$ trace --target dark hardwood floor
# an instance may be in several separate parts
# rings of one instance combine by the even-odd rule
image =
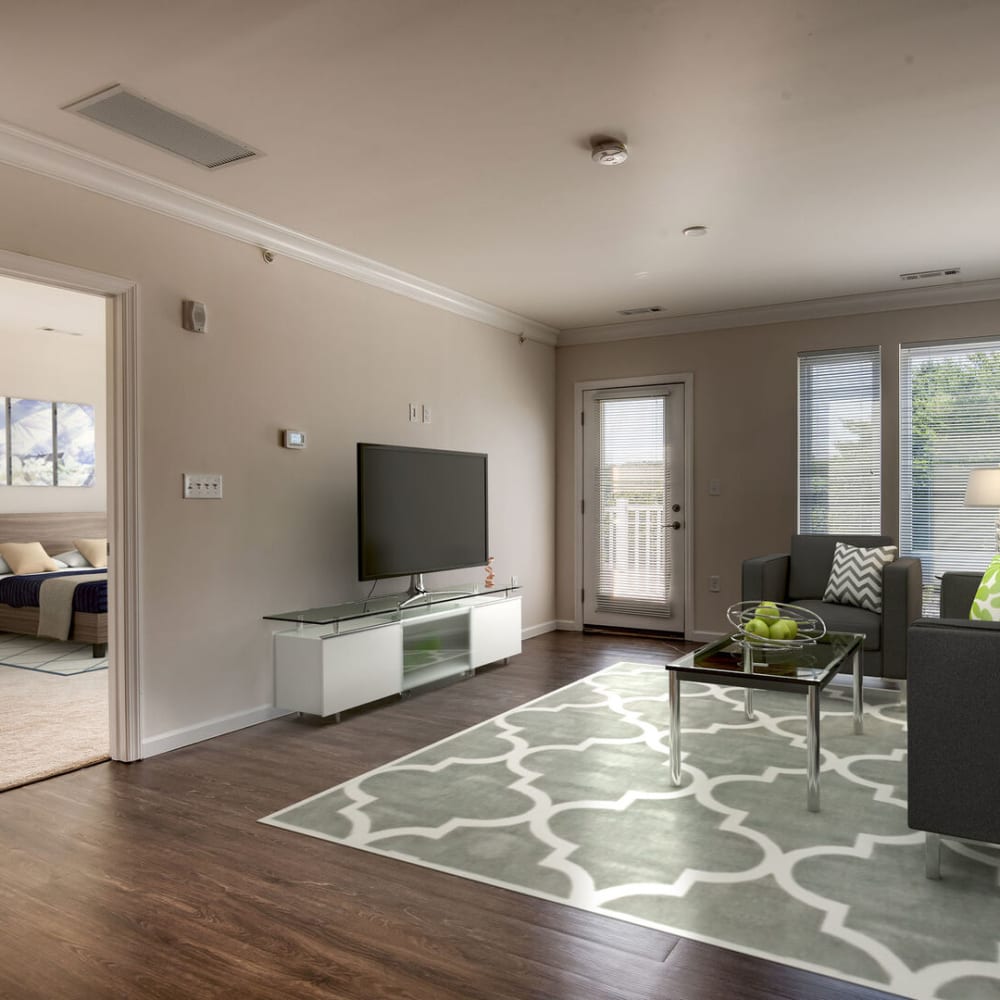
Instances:
[[[467,680],[345,715],[341,724],[318,725],[290,717],[131,765],[108,763],[0,794],[0,996],[17,1000],[75,1000],[224,997],[449,1000],[508,998],[512,1000],[647,1000],[803,998],[838,1000],[887,996],[831,979],[259,824],[266,814],[624,658],[661,663],[679,644],[620,636],[551,633],[526,642],[522,656]]]

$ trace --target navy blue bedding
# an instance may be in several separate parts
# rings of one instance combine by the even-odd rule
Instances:
[[[48,573],[12,576],[0,579],[0,604],[16,608],[25,607],[38,607],[41,584],[44,580],[67,575],[91,575],[100,576],[97,581],[80,583],[74,593],[73,612],[98,613],[107,612],[107,569],[78,569],[71,574],[61,573]]]

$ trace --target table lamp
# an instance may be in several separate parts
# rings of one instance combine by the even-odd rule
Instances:
[[[1000,552],[1000,467],[974,469],[970,471],[965,501],[966,506],[973,507],[989,507],[998,509],[998,518],[996,524],[996,541],[997,551]]]

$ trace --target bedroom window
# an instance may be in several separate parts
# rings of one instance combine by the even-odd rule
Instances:
[[[803,533],[881,533],[881,362],[879,346],[839,351],[801,353],[798,360],[798,532]]]
[[[922,560],[924,585],[924,615],[938,615],[939,574],[948,570],[982,571],[994,553],[996,510],[965,507],[965,493],[971,468],[1000,464],[1000,339],[901,346],[900,366],[900,554],[917,556]]]

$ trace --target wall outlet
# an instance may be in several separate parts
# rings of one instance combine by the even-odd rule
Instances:
[[[414,403],[409,403],[409,422],[418,422],[419,418],[418,409],[418,404]]]
[[[519,587],[519,577],[516,575],[511,575],[510,580],[510,587]]]
[[[719,479],[710,479],[709,484],[709,496],[717,496],[721,495],[721,484]]]
[[[717,575],[712,575],[709,579],[709,588],[710,592],[716,593],[720,591],[720,577]]]
[[[219,474],[208,474],[187,473],[183,475],[183,499],[223,499],[223,476]]]

